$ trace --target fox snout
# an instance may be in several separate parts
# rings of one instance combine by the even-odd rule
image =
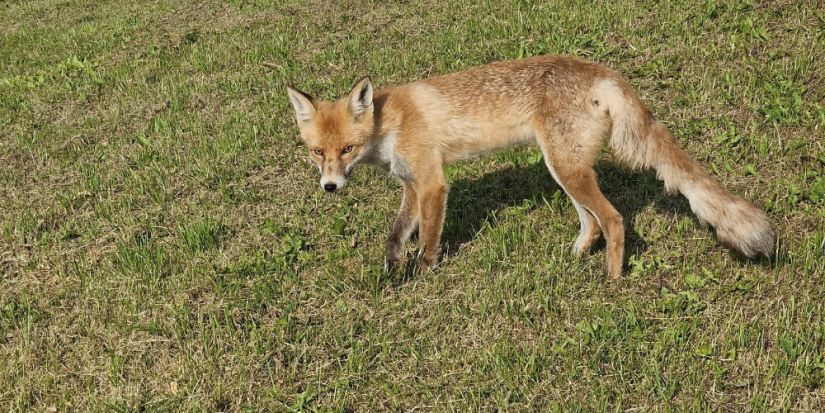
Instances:
[[[339,158],[331,158],[318,162],[319,170],[321,173],[320,185],[325,191],[330,193],[344,187],[347,179],[355,163],[356,162],[347,162],[346,160]]]
[[[323,175],[320,181],[320,186],[327,192],[331,193],[341,188],[345,185],[346,181],[346,177],[342,175]]]

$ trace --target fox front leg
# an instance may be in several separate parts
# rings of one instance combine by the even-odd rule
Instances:
[[[444,222],[448,186],[443,174],[437,174],[423,184],[418,186],[419,190],[419,208],[421,213],[419,228],[419,241],[423,251],[421,259],[421,265],[420,269],[421,273],[425,273],[435,266],[438,256],[438,247]]]
[[[404,192],[400,209],[385,244],[385,269],[388,273],[392,273],[396,271],[401,261],[404,250],[404,245],[419,223],[419,207],[417,194],[411,183],[404,183]]]

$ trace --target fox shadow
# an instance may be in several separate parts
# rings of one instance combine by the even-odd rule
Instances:
[[[448,198],[442,242],[444,255],[451,256],[457,255],[462,246],[472,241],[485,225],[495,225],[495,214],[504,209],[518,206],[531,199],[541,208],[544,204],[543,198],[550,201],[559,190],[565,205],[577,217],[574,207],[567,196],[551,175],[542,161],[532,165],[514,166],[479,176],[452,181]],[[594,168],[601,191],[628,223],[649,205],[656,205],[657,211],[670,215],[689,216],[695,218],[686,199],[677,194],[668,194],[653,172],[624,169],[608,161],[600,161]],[[641,236],[626,225],[625,230],[625,257],[647,251],[648,245]],[[605,243],[602,236],[591,251],[603,250]],[[571,248],[576,236],[568,241]],[[577,222],[575,230],[577,235],[579,226]]]
[[[568,197],[549,172],[542,161],[531,165],[513,166],[475,177],[451,180],[447,203],[445,221],[441,239],[442,253],[446,258],[456,256],[462,247],[477,238],[485,225],[496,226],[496,214],[503,210],[523,205],[525,200],[533,200],[537,208],[546,207],[543,198],[550,202],[556,192],[560,192],[563,207],[568,207],[571,214],[577,218],[575,209]],[[599,187],[605,197],[625,219],[625,260],[633,254],[639,255],[647,251],[649,243],[629,225],[637,215],[649,206],[653,205],[658,214],[670,216],[687,216],[697,221],[687,200],[680,194],[666,193],[663,182],[657,179],[654,171],[635,171],[621,167],[607,160],[601,160],[594,166]],[[730,248],[731,257],[740,263],[771,266],[771,259],[750,259]],[[407,265],[400,275],[400,281],[413,278],[417,272],[417,258],[408,254]],[[604,249],[605,243],[603,235],[591,249],[591,254]],[[565,240],[571,249],[579,228],[578,218],[571,239]],[[779,256],[774,258],[777,266],[783,259]]]

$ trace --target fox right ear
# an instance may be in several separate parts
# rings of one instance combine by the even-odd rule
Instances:
[[[313,98],[307,94],[290,86],[287,86],[287,91],[291,102],[294,108],[298,122],[306,122],[311,120],[315,114],[316,110],[312,102]]]

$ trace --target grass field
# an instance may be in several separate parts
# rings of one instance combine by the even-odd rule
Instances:
[[[0,412],[151,411],[381,412],[385,411],[774,412],[822,411],[825,407],[825,7],[821,1],[533,1],[417,0],[394,2],[368,1],[233,0],[228,2],[42,0],[0,2]],[[578,258],[569,253],[578,232],[577,214],[533,148],[516,149],[459,163],[447,169],[451,187],[440,267],[430,274],[383,275],[383,244],[400,201],[401,187],[368,166],[356,170],[344,191],[331,197],[318,188],[317,171],[300,140],[284,87],[287,82],[325,99],[341,96],[361,75],[370,74],[376,86],[407,82],[499,60],[549,53],[575,53],[619,70],[692,156],[726,187],[767,211],[780,237],[775,261],[750,261],[730,252],[696,222],[684,197],[667,195],[653,174],[614,167],[606,151],[597,167],[604,194],[626,218],[628,266],[621,281],[605,279],[603,241],[590,257]]]

